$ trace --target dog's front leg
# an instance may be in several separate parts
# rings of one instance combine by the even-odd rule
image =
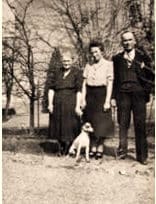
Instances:
[[[76,162],[79,162],[80,161],[80,157],[81,145],[79,145],[77,149],[76,160]]]
[[[90,162],[89,157],[89,145],[85,148],[85,153],[87,163],[88,162]]]

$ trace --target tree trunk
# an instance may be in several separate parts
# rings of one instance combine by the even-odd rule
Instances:
[[[30,99],[30,115],[29,113],[30,121],[29,127],[30,129],[30,134],[33,134],[34,132],[34,115],[35,109],[34,111],[35,103],[34,99],[32,96]]]
[[[4,117],[3,119],[5,122],[8,118],[8,113],[10,105],[11,99],[11,93],[7,93],[6,96],[6,104],[4,113]]]

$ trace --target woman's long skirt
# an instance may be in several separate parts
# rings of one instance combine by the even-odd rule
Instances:
[[[55,92],[54,101],[54,109],[53,114],[50,114],[49,127],[49,134],[50,138],[60,140],[58,141],[67,142],[72,142],[75,137],[79,134],[80,124],[80,120],[78,116],[77,116],[75,112],[76,100],[76,94],[75,90],[65,89],[61,89],[63,90],[58,90]]]
[[[84,121],[89,122],[91,123],[94,129],[94,137],[97,139],[99,139],[111,137],[114,135],[114,125],[112,120],[112,116],[111,109],[106,112],[103,111],[103,106],[105,101],[106,95],[106,88],[105,86],[97,87],[87,86],[86,103],[87,103],[86,108],[84,112]]]

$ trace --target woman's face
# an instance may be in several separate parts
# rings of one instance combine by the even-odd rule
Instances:
[[[72,58],[69,56],[63,56],[62,62],[63,64],[64,69],[67,70],[71,68],[72,62]]]
[[[102,57],[102,53],[99,47],[91,47],[90,52],[93,59],[95,63],[96,62],[100,61],[100,60]]]

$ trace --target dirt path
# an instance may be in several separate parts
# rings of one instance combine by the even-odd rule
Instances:
[[[99,161],[91,160],[91,163],[87,163],[83,160],[78,164],[76,164],[73,158],[51,156],[38,154],[38,155],[31,154],[13,153],[5,151],[3,154],[3,203],[6,204],[57,204],[154,204],[154,159],[152,154],[150,154],[148,166],[144,166],[131,159],[120,161],[116,160],[112,157],[105,156],[102,164],[99,164]]]

